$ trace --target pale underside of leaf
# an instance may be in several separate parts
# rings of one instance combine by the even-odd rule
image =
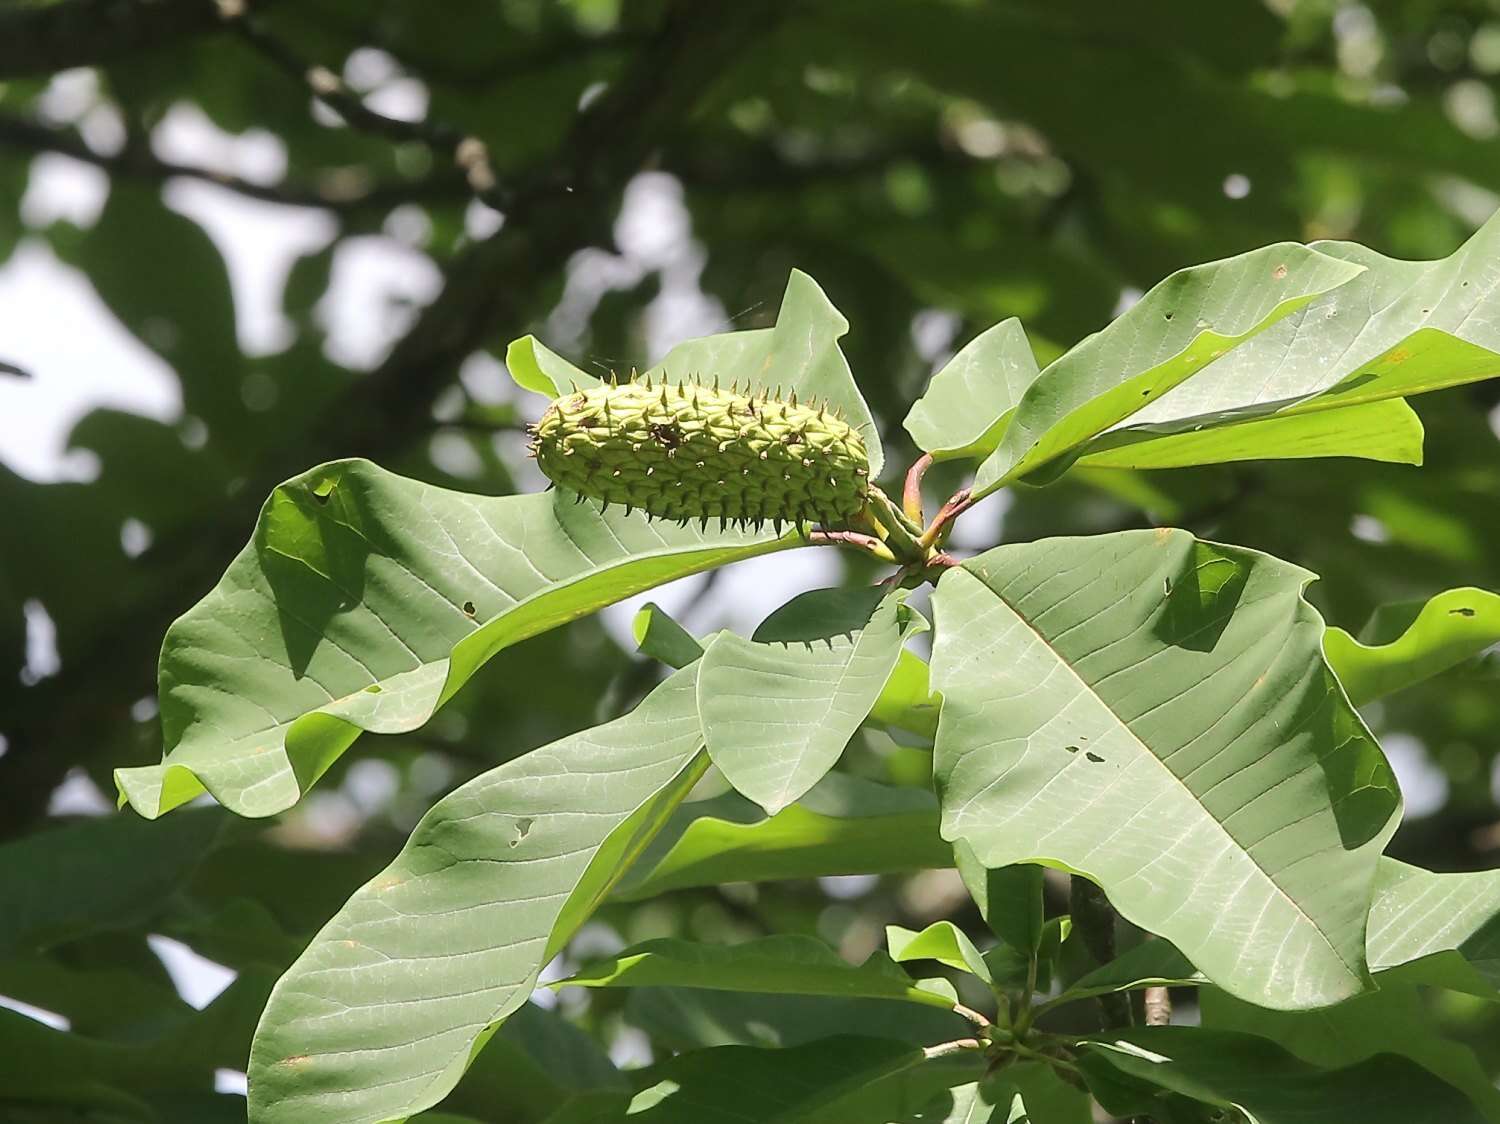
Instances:
[[[1044,369],[1024,395],[995,452],[981,464],[974,485],[974,496],[983,496],[1065,454],[1138,412],[1213,362],[1323,294],[1357,276],[1362,267],[1294,244],[1277,244],[1227,260],[1183,270],[1164,281],[1103,330],[1089,337]]]
[[[1363,272],[1219,359],[1188,381],[1121,424],[1157,432],[1272,413],[1306,413],[1413,395],[1500,376],[1500,216],[1492,218],[1449,258],[1426,262],[1399,261],[1349,242],[1317,242],[1312,249],[1365,268]]]
[[[1019,319],[1011,318],[992,327],[973,339],[933,376],[923,396],[910,409],[903,424],[919,448],[941,460],[965,457],[985,457],[995,449],[1019,401],[1040,372]]]
[[[905,637],[926,622],[903,606],[904,590],[881,596],[878,590],[823,590],[803,595],[794,602],[797,633],[762,628],[754,641],[723,632],[708,647],[701,662],[699,704],[708,752],[732,785],[774,814],[805,793],[831,768],[874,705],[896,665]]]
[[[421,726],[483,663],[503,648],[667,580],[792,544],[769,535],[720,534],[596,510],[555,495],[486,497],[448,491],[382,471],[366,461],[326,465],[278,488],[263,511],[254,538],[212,592],[169,629],[161,661],[163,735],[168,749],[162,765],[116,771],[121,794],[141,814],[154,817],[206,790],[234,812],[249,816],[271,815],[292,805],[361,732],[402,733]]]
[[[352,897],[277,984],[258,1029],[250,1061],[250,1108],[254,1124],[369,1124],[400,1119],[442,1100],[495,1025],[528,999],[540,971],[645,845],[705,766],[695,705],[695,668],[673,675],[630,715],[508,762],[451,793],[429,811],[392,865]]]
[[[1081,872],[1101,884],[1124,915],[1177,944],[1211,978],[1237,995],[1271,1007],[1310,1007],[1334,1002],[1367,987],[1363,925],[1378,853],[1396,825],[1399,801],[1393,775],[1321,657],[1322,622],[1300,595],[1309,574],[1265,555],[1197,542],[1187,533],[1163,530],[1001,547],[945,574],[934,600],[939,619],[932,680],[944,697],[935,761],[946,838],[966,840],[987,866],[1037,860]]]

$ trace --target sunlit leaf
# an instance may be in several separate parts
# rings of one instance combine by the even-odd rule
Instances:
[[[1323,623],[1300,595],[1311,574],[1261,553],[1199,542],[1184,532],[1161,530],[1000,547],[945,573],[933,600],[939,623],[932,682],[944,697],[935,761],[945,837],[967,841],[986,866],[1036,860],[1063,866],[1098,881],[1124,916],[1177,944],[1209,977],[1244,998],[1272,1007],[1307,1007],[1335,1002],[1369,986],[1363,929],[1379,852],[1396,825],[1399,799],[1394,776],[1321,657]]]
[[[1327,657],[1353,702],[1359,705],[1403,689],[1442,672],[1500,642],[1500,595],[1472,587],[1441,592],[1424,603],[1420,601],[1386,605],[1378,609],[1357,640],[1341,628],[1330,628],[1324,640]]]
[[[1403,399],[1395,398],[1325,411],[1266,416],[1245,421],[1158,435],[1125,430],[1092,443],[1076,464],[1080,468],[1160,469],[1260,459],[1302,459],[1324,457],[1352,457],[1383,462],[1420,465],[1423,458],[1423,428],[1417,415]]]
[[[1222,355],[1362,272],[1360,266],[1285,242],[1221,261],[1181,270],[1157,285],[1129,310],[1044,369],[1024,395],[995,452],[980,465],[974,484],[974,495],[981,496],[1060,457],[1142,409]]]

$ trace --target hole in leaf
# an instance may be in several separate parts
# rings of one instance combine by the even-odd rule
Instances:
[[[526,838],[535,822],[534,818],[530,817],[521,817],[515,821],[516,837],[509,842],[509,847],[516,847],[520,842]]]
[[[1080,747],[1077,745],[1068,745],[1064,747],[1067,752],[1075,754],[1080,751]]]
[[[1474,617],[1476,612],[1473,608],[1465,607],[1457,607],[1449,611],[1451,615],[1460,615],[1466,617]]]
[[[477,611],[475,604],[471,601],[465,601],[463,604],[462,609],[465,614],[473,617]]]
[[[1087,751],[1085,754],[1086,759],[1095,763],[1102,763],[1105,759],[1100,755],[1092,751]]]
[[[363,689],[367,693],[377,694],[382,692],[382,687],[378,684],[372,683]]]

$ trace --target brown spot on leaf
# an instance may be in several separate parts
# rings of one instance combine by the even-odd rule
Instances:
[[[1273,271],[1273,278],[1277,280],[1284,280],[1288,274],[1288,267],[1284,264],[1278,264]]]

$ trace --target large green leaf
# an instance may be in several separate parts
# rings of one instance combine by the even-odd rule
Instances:
[[[966,887],[991,931],[1005,943],[1023,955],[1033,955],[1039,947],[1046,918],[1042,869],[1037,865],[1021,864],[992,869],[983,867],[967,843],[960,841],[953,846],[955,864]]]
[[[1093,1081],[1101,1067],[1109,1067],[1138,1080],[1221,1108],[1241,1107],[1258,1124],[1411,1124],[1415,1121],[1441,1121],[1445,1124],[1480,1124],[1484,1118],[1462,1093],[1405,1058],[1383,1055],[1340,1069],[1320,1069],[1296,1058],[1272,1042],[1251,1035],[1186,1027],[1158,1027],[1122,1032],[1088,1042],[1080,1060],[1092,1088],[1110,1111],[1132,1113],[1141,1109],[1104,1098],[1104,1086]]]
[[[1373,970],[1389,970],[1411,965],[1402,975],[1488,998],[1500,998],[1500,876],[1500,871],[1461,873],[1434,873],[1387,858],[1380,863],[1369,919],[1368,960]]]
[[[1375,612],[1358,641],[1343,629],[1329,628],[1324,644],[1327,657],[1356,706],[1399,690],[1442,672],[1500,642],[1500,595],[1475,588],[1460,588],[1441,593],[1424,602],[1407,602],[1383,606]]]
[[[1061,1079],[1053,1068],[1041,1062],[1021,1062],[1005,1066],[984,1080],[946,1090],[918,1113],[902,1119],[900,1124],[1094,1124],[1092,1104],[1087,1094]]]
[[[0,956],[38,950],[102,930],[121,928],[158,913],[213,847],[226,823],[224,813],[210,809],[193,809],[170,824],[155,828],[131,815],[95,818],[32,835],[0,847],[0,899],[6,906],[0,913]]]
[[[1311,574],[1258,552],[1200,542],[1184,532],[1163,529],[1078,539],[1057,539],[995,549],[945,573],[933,598],[939,626],[932,681],[944,697],[934,764],[946,838],[966,840],[986,866],[1034,860],[1061,866],[1098,881],[1125,917],[1177,944],[1211,979],[1244,998],[1273,1007],[1309,1007],[1335,1002],[1368,987],[1364,928],[1376,862],[1399,817],[1395,778],[1321,656],[1322,621],[1300,595]]]
[[[429,810],[394,863],[352,897],[278,983],[262,1018],[249,1062],[251,1119],[257,1124],[390,1121],[435,1105],[456,1084],[467,1064],[501,1021],[527,1000],[541,970],[601,900],[706,767],[696,709],[696,669],[676,672],[629,715],[510,761],[454,791]]]
[[[824,943],[812,937],[790,934],[774,935],[734,945],[720,946],[668,938],[648,941],[593,964],[550,986],[620,987],[677,986],[729,991],[897,1000],[951,1008],[951,1002],[920,987],[883,954],[876,953],[862,965],[850,965]]]
[[[846,773],[830,772],[797,802],[770,817],[747,799],[734,792],[682,806],[620,886],[616,896],[636,900],[670,890],[740,881],[752,882],[846,874],[886,874],[952,865],[952,851],[938,834],[938,809],[931,793],[916,788],[886,786]]]
[[[206,790],[239,815],[266,816],[290,807],[362,731],[397,734],[420,726],[499,650],[664,581],[790,545],[796,538],[710,533],[578,505],[557,495],[486,497],[448,491],[386,472],[365,461],[326,464],[279,487],[266,504],[251,541],[214,590],[169,629],[161,657],[161,715],[166,754],[161,765],[116,771],[120,792],[138,812],[152,818]]]
[[[1431,1013],[1416,985],[1383,979],[1379,989],[1327,1009],[1311,1012],[1272,1011],[1240,1001],[1211,986],[1198,993],[1203,1027],[1243,1032],[1273,1041],[1300,1059],[1322,1068],[1333,1069],[1353,1065],[1380,1054],[1397,1055],[1409,1059],[1469,1096],[1491,1122],[1500,1118],[1500,1097],[1471,1048],[1443,1037],[1434,1026]]]
[[[449,1112],[468,1112],[480,1120],[519,1124],[560,1124],[564,1121],[606,1120],[622,1111],[630,1096],[629,1085],[599,1044],[586,1032],[555,1013],[528,1002],[511,1014],[475,1058],[457,1088],[439,1106]],[[423,1114],[416,1118],[426,1122],[431,1114]]]
[[[1021,398],[1040,371],[1020,321],[1012,317],[979,334],[933,376],[922,397],[910,408],[903,425],[919,448],[939,459],[988,456],[997,446]]]
[[[850,326],[813,279],[799,270],[792,270],[774,328],[726,332],[677,344],[648,374],[673,382],[718,380],[721,385],[789,394],[794,389],[801,400],[828,404],[864,436],[873,478],[879,475],[884,462],[878,429],[853,379],[837,341],[847,333]],[[506,356],[507,367],[520,386],[552,397],[602,381],[578,369],[528,336],[511,343]]]
[[[680,1055],[648,1070],[643,1078],[650,1083],[635,1098],[625,1118],[633,1124],[784,1124],[816,1120],[845,1124],[884,1124],[903,1110],[890,1094],[900,1090],[889,1085],[870,1094],[880,1084],[896,1078],[917,1076],[925,1067],[924,1051],[900,1042],[843,1035],[775,1051],[732,1045]],[[917,1109],[943,1087],[973,1080],[984,1063],[977,1051],[971,1056],[927,1071],[931,1086],[907,1089]]]
[[[1181,270],[1157,285],[1129,310],[1044,369],[1024,395],[996,450],[979,466],[973,493],[979,497],[1060,457],[1142,409],[1222,355],[1360,273],[1360,266],[1285,242],[1225,260]]]
[[[1206,980],[1179,950],[1167,940],[1152,937],[1126,951],[1114,960],[1083,975],[1066,989],[1071,997],[1084,997],[1154,986],[1202,984]]]
[[[145,1024],[118,1038],[88,1035],[54,1029],[17,1012],[0,1008],[0,1055],[8,1060],[0,1090],[0,1117],[5,1117],[10,1103],[51,1105],[59,1120],[92,1118],[70,1114],[63,1106],[131,1104],[129,1119],[157,1120],[158,1116],[141,1108],[139,1099],[163,1090],[210,1087],[215,1069],[241,1067],[254,1018],[264,1001],[271,981],[264,973],[241,975],[201,1011],[187,1010],[154,1025]]]
[[[886,944],[892,959],[902,963],[930,959],[951,968],[978,976],[988,984],[992,982],[991,972],[979,950],[965,933],[950,921],[938,920],[919,932],[897,925],[886,925]]]
[[[905,605],[905,590],[886,593],[877,587],[817,590],[801,595],[773,613],[748,641],[731,633],[720,633],[707,647],[699,669],[699,707],[708,753],[733,786],[774,815],[801,796],[829,771],[877,701],[898,660],[905,638],[927,626],[919,614]]]
[[[1107,437],[1103,445],[1157,440],[1156,434],[1274,414],[1280,417],[1338,410],[1500,376],[1500,288],[1494,264],[1500,254],[1500,217],[1493,217],[1450,257],[1430,262],[1399,261],[1351,243],[1317,242],[1312,249],[1364,268],[1362,273],[1219,359],[1189,381],[1128,419],[1125,431]]]
[[[962,1038],[972,1033],[972,1023],[955,1012],[934,1006],[914,1005],[903,1000],[839,999],[812,996],[738,993],[695,988],[655,987],[631,991],[626,1004],[626,1020],[673,1050],[681,1052],[709,1046],[734,1045],[788,1047],[847,1032],[853,1026],[868,1035],[926,1046]]]
[[[1324,411],[1281,414],[1173,433],[1155,434],[1126,430],[1091,443],[1087,452],[1074,463],[1083,468],[1160,469],[1258,459],[1300,459],[1343,456],[1393,463],[1420,465],[1423,459],[1423,426],[1405,399],[1395,398]]]

